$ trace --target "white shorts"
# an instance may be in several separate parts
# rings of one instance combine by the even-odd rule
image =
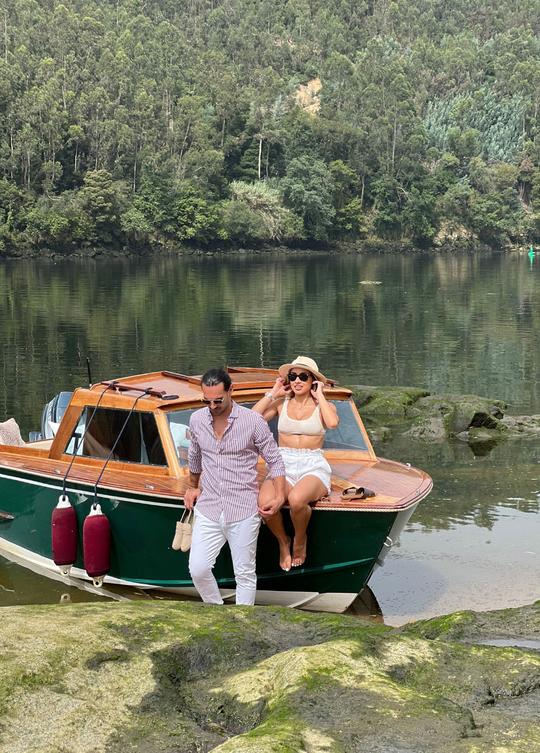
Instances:
[[[287,482],[293,486],[306,476],[315,476],[322,482],[328,494],[330,490],[331,478],[331,468],[325,457],[321,449],[312,450],[308,449],[287,448],[281,447],[280,451],[285,465]]]

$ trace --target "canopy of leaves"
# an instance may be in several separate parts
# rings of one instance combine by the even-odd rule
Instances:
[[[80,244],[120,245],[129,243],[328,240],[371,235],[429,245],[442,229],[459,224],[474,238],[493,244],[538,240],[540,147],[538,120],[540,100],[540,15],[537,0],[509,1],[426,0],[393,2],[229,0],[117,0],[113,3],[90,0],[11,0],[0,9],[0,252],[31,243],[65,250]],[[316,78],[322,83],[307,112],[298,97],[299,87]],[[478,158],[488,171],[506,166],[503,192],[479,168]],[[468,190],[467,212],[457,214],[463,192]]]

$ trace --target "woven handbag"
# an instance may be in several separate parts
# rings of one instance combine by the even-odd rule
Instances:
[[[188,552],[191,546],[193,511],[185,509],[180,520],[176,524],[176,529],[172,544],[172,548],[177,551]]]

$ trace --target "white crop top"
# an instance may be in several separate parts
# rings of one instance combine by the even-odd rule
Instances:
[[[320,408],[317,404],[312,414],[308,418],[299,420],[290,418],[286,409],[290,398],[287,398],[284,402],[278,421],[278,432],[288,434],[298,434],[314,436],[321,435],[325,433],[320,414]]]

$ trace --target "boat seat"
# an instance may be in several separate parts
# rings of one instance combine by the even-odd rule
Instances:
[[[46,439],[44,440],[38,440],[27,444],[29,444],[33,449],[37,449],[50,450],[54,439]]]
[[[20,432],[20,428],[14,418],[11,418],[3,422],[0,422],[0,444],[11,446],[24,446],[25,444]]]

